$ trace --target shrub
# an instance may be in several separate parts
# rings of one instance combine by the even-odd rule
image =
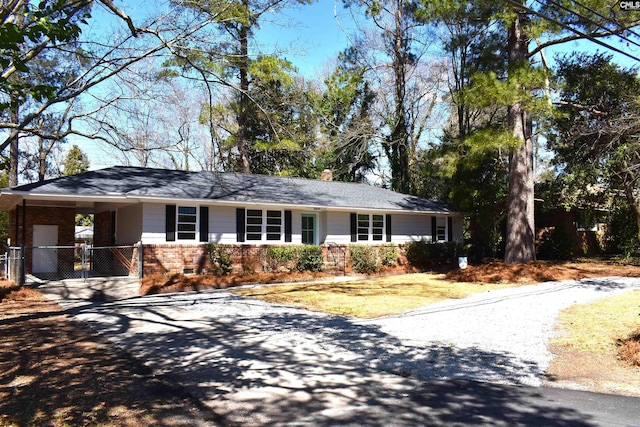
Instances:
[[[409,264],[417,268],[431,268],[443,266],[450,266],[457,265],[458,256],[464,256],[466,252],[464,245],[459,243],[453,242],[429,243],[425,241],[414,241],[405,244],[405,255]]]
[[[537,258],[545,260],[568,260],[572,258],[576,245],[571,239],[567,232],[562,227],[555,227],[552,229],[548,230],[543,233],[537,248]]]
[[[430,265],[430,259],[427,244],[425,241],[410,241],[405,246],[405,255],[409,264],[417,268],[424,268]]]
[[[233,248],[223,246],[214,244],[208,244],[206,247],[208,256],[212,266],[213,272],[216,275],[228,275],[232,270],[233,260],[232,262]]]
[[[398,262],[398,254],[396,246],[384,246],[378,248],[378,252],[381,265],[384,267],[393,267],[397,266]]]
[[[377,251],[375,247],[363,245],[350,245],[349,249],[351,256],[351,262],[352,270],[357,273],[370,274],[379,271],[377,260]]]
[[[317,272],[322,270],[324,259],[321,247],[313,245],[304,245],[297,248],[297,254],[296,269],[301,272],[306,271]]]
[[[270,246],[265,249],[264,253],[266,265],[268,271],[276,271],[280,267],[288,267],[289,263],[297,258],[297,249],[293,246]]]
[[[630,207],[624,200],[617,199],[608,216],[607,221],[607,225],[606,248],[609,253],[620,254],[629,257],[638,251],[639,244],[635,220],[632,220],[634,217]]]

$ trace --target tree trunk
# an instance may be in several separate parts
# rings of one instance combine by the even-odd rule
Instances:
[[[395,104],[393,121],[394,125],[391,133],[390,140],[391,150],[387,150],[390,156],[390,163],[392,175],[392,189],[401,193],[408,194],[411,190],[411,183],[409,165],[409,139],[405,114],[406,90],[406,75],[407,49],[403,25],[403,15],[402,4],[399,0],[396,5],[395,16],[395,22],[393,46],[393,59],[394,83],[395,87],[394,100]]]
[[[247,173],[251,173],[251,168],[248,151],[249,144],[248,125],[248,107],[250,100],[248,95],[249,91],[249,77],[248,73],[249,67],[248,40],[249,36],[249,24],[241,23],[239,31],[239,37],[240,49],[239,60],[240,94],[240,104],[237,118],[238,126],[238,148],[241,162],[242,172]],[[242,0],[249,20],[249,9],[248,0]]]
[[[636,227],[636,232],[639,245],[640,243],[640,200],[636,197],[636,193],[633,187],[632,182],[636,182],[631,178],[627,178],[624,182],[625,194],[626,200],[630,207],[633,214]],[[627,166],[625,162],[625,168]],[[629,170],[627,167],[627,172]]]
[[[8,182],[10,187],[18,185],[19,148],[19,133],[17,132],[12,138],[10,144],[10,158]],[[13,91],[10,96],[11,101],[10,114],[10,122],[14,124],[19,124],[19,95]]]
[[[532,125],[522,104],[518,102],[508,108],[508,122],[514,136],[521,141],[519,147],[511,150],[509,157],[509,184],[505,257],[505,263],[525,263],[535,259],[534,183]],[[509,31],[509,38],[508,47],[510,72],[515,70],[528,60],[528,39],[522,26],[523,13],[519,10],[517,16]]]

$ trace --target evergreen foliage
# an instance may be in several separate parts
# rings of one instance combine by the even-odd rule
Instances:
[[[68,176],[78,174],[89,170],[90,163],[88,157],[77,145],[73,145],[73,146],[68,152],[62,165],[62,176]]]

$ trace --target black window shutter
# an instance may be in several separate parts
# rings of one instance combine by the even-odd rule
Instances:
[[[431,230],[432,236],[432,241],[433,243],[437,242],[437,221],[436,217],[432,217],[431,220],[431,224],[432,232]]]
[[[453,221],[451,217],[448,217],[447,220],[448,236],[448,240],[449,242],[453,241]]]
[[[237,242],[245,242],[245,208],[236,208],[236,224]]]
[[[350,216],[350,226],[351,242],[357,242],[357,214],[355,213],[351,213]]]
[[[392,226],[391,215],[389,214],[387,214],[385,218],[386,222],[386,242],[391,242],[392,240]]]
[[[292,211],[288,210],[284,210],[284,224],[285,238],[285,242],[291,242],[292,240]]]
[[[209,238],[209,207],[205,206],[200,206],[200,224],[199,228],[200,234],[200,242],[208,242]]]
[[[166,242],[176,241],[176,205],[166,205],[166,228],[165,226],[166,234]]]

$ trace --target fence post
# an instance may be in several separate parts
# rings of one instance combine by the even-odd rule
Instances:
[[[87,265],[87,243],[82,243],[80,249],[81,247],[81,274],[82,278],[86,280],[88,276]]]
[[[142,241],[137,242],[138,252],[138,278],[141,279],[143,278],[143,262],[144,258]]]
[[[23,286],[26,282],[26,248],[23,244],[21,247],[20,261],[20,265],[19,280],[18,285]]]

